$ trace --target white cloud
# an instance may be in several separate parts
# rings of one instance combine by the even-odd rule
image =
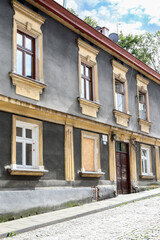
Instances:
[[[66,6],[67,8],[71,8],[75,10],[76,11],[78,11],[79,6],[79,2],[77,5],[77,1],[73,0],[65,0],[67,1],[66,4],[67,2]]]
[[[149,24],[155,24],[159,26],[160,26],[160,18],[154,17],[149,21]]]
[[[121,29],[123,33],[126,34],[130,33],[137,34],[144,32],[142,29],[142,23],[135,20],[133,23],[133,19],[129,19],[129,13],[142,18],[144,17],[148,18],[148,24],[155,24],[160,26],[160,16],[159,12],[160,8],[160,0],[155,0],[151,1],[147,0],[132,0],[134,1],[128,0],[83,0],[79,1],[75,0],[67,0],[67,8],[73,8],[79,16],[80,18],[84,19],[85,16],[91,16],[97,21],[99,26],[105,26],[110,29],[110,32],[117,32],[117,25],[120,21],[122,25],[118,25],[119,32]],[[126,19],[128,16],[128,22],[126,23],[122,20],[125,15]],[[63,0],[55,0],[62,5]]]
[[[61,5],[63,5],[63,0],[53,0],[56,2],[60,4]]]
[[[156,23],[160,24],[160,13],[159,15],[160,7],[160,1],[158,0],[151,1],[145,0],[136,0],[132,1],[126,0],[106,0],[106,4],[108,1],[110,4],[111,9],[121,15],[125,15],[129,13],[130,12],[134,14],[139,16],[143,15],[147,15],[149,16],[151,20],[156,18]],[[152,23],[152,22],[153,21],[149,22]]]

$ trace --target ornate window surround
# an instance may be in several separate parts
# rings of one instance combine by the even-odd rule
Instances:
[[[141,76],[137,74],[136,76],[137,84],[137,91],[138,107],[138,120],[140,127],[141,131],[147,133],[149,133],[151,125],[150,119],[149,104],[149,100],[148,87],[149,81]],[[146,101],[147,115],[147,120],[144,120],[140,118],[139,111],[139,91],[142,91],[140,92],[145,93],[146,97]]]
[[[35,100],[39,100],[43,89],[47,86],[44,84],[43,77],[43,50],[42,43],[43,39],[42,35],[41,26],[44,23],[45,19],[38,14],[21,4],[15,0],[12,0],[12,2],[13,8],[15,13],[13,19],[13,69],[11,74],[10,72],[10,77],[12,78],[12,82],[16,87],[16,94],[18,94]],[[19,30],[29,35],[34,38],[35,38],[36,43],[35,56],[35,78],[36,80],[26,77],[17,74],[17,30]]]
[[[116,123],[125,127],[128,127],[128,123],[131,116],[129,112],[128,105],[128,88],[127,83],[126,74],[128,70],[128,68],[127,68],[118,62],[114,60],[112,60],[113,74],[113,88],[114,102],[114,106],[113,113],[115,117],[116,121]],[[116,97],[115,84],[116,80],[124,84],[124,92],[125,90],[124,97],[124,112],[118,111],[116,108]]]
[[[79,61],[78,65],[79,71],[79,93],[80,97],[78,99],[79,103],[80,101],[80,106],[82,109],[82,114],[96,118],[97,116],[98,109],[100,108],[98,93],[98,82],[97,65],[96,58],[99,52],[98,50],[86,43],[80,39],[78,39],[77,42],[79,49]],[[82,93],[81,74],[81,63],[83,63],[87,65],[92,68],[92,81],[93,101],[87,100],[83,98],[82,97]]]

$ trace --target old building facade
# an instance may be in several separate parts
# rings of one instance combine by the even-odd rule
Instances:
[[[44,209],[48,210],[63,206],[70,202],[87,202],[92,200],[94,191],[99,192],[99,199],[103,199],[118,194],[123,194],[135,192],[143,186],[160,183],[160,175],[159,149],[160,143],[160,127],[159,123],[160,115],[159,105],[160,101],[160,75],[103,35],[72,14],[52,0],[27,0],[23,1],[11,0],[2,0],[0,4],[0,47],[1,51],[0,78],[0,150],[1,154],[0,169],[0,193],[2,201],[0,213],[2,219],[7,219],[9,215],[27,213],[31,209]]]

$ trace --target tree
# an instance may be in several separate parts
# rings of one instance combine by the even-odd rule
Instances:
[[[126,36],[124,36],[122,32],[120,33],[119,38],[118,44],[126,50],[132,54],[143,62],[151,67],[156,71],[160,73],[160,64],[159,66],[160,58],[160,31],[156,32],[158,33],[152,34],[148,32],[138,35],[129,34]]]
[[[98,25],[97,21],[93,18],[89,16],[85,16],[83,20],[84,21],[89,25],[94,28],[98,26]]]
[[[93,18],[89,16],[85,16],[83,20],[84,21],[88,24],[94,28],[98,26],[98,25],[97,21]],[[67,10],[71,12],[73,14],[78,17],[78,15],[74,9],[72,8],[67,8]]]
[[[72,8],[67,8],[67,10],[71,12],[73,14],[78,17],[78,15],[74,9]]]

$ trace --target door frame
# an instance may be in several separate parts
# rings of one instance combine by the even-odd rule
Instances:
[[[132,193],[131,192],[131,176],[130,161],[130,144],[129,142],[119,141],[121,140],[116,140],[115,143],[115,152],[116,168],[116,190],[118,194],[118,191],[117,186],[118,188],[117,181],[117,163],[116,152],[119,152],[117,151],[116,150],[116,144],[117,142],[126,144],[127,146],[127,151],[126,156],[127,154],[128,169],[127,168],[128,176],[127,174],[128,182],[128,194]]]

